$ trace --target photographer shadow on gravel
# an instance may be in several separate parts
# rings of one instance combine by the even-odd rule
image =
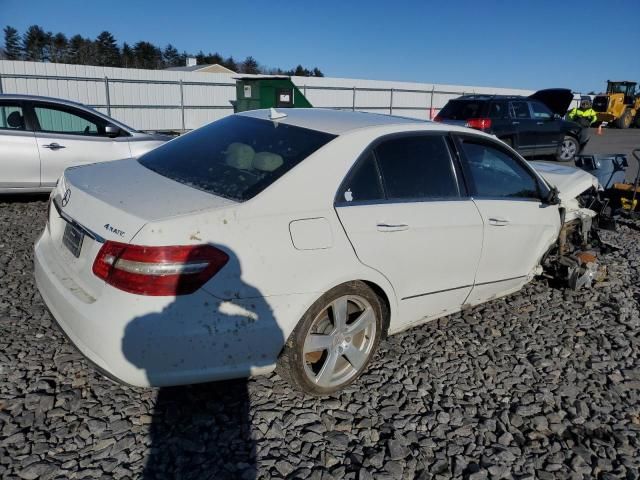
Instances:
[[[236,279],[234,290],[225,301],[203,292],[178,296],[159,313],[153,313],[136,318],[127,325],[122,343],[123,353],[132,364],[143,370],[152,385],[168,384],[165,375],[173,371],[203,368],[203,365],[222,367],[222,371],[233,368],[240,374],[248,376],[251,369],[269,366],[284,343],[283,335],[274,318],[271,308],[257,289],[237,280],[241,278],[241,267],[237,258],[230,249],[216,245],[229,255],[229,261],[210,281],[225,285],[225,279]],[[256,457],[256,444],[252,430],[247,378],[202,384],[159,388],[150,424],[148,457],[141,479],[255,479],[257,474]],[[180,336],[170,333],[177,328],[192,335]],[[171,346],[171,348],[154,347],[154,343]],[[203,296],[208,297],[203,309]]]

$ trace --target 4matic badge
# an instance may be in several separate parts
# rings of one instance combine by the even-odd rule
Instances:
[[[125,235],[125,232],[119,229],[115,228],[109,224],[108,223],[104,225],[104,228],[110,232],[111,232],[122,237]]]

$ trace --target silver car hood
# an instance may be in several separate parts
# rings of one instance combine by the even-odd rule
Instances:
[[[537,161],[530,162],[530,164],[551,186],[555,186],[559,192],[559,197],[561,201],[568,201],[578,196],[593,187],[597,189],[602,189],[597,178],[587,172],[576,167],[555,164]]]

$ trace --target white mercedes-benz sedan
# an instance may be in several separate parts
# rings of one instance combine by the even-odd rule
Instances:
[[[267,373],[274,369],[301,391],[319,396],[343,388],[362,374],[384,336],[518,290],[541,271],[542,258],[557,249],[562,225],[594,217],[594,212],[580,206],[577,196],[597,186],[596,178],[577,169],[540,164],[545,179],[513,150],[495,138],[471,129],[383,115],[316,109],[249,111],[219,120],[161,146],[138,159],[67,168],[51,195],[47,226],[35,246],[35,274],[39,290],[50,311],[73,344],[102,371],[122,382],[137,386],[164,386],[202,382]]]

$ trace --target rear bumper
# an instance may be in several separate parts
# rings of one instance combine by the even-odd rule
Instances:
[[[271,371],[289,332],[283,331],[277,319],[284,318],[289,325],[311,299],[304,295],[296,295],[223,301],[201,290],[189,295],[177,297],[149,297],[134,295],[106,286],[97,299],[78,291],[78,286],[64,274],[51,238],[46,229],[35,245],[34,263],[36,284],[47,307],[62,331],[81,353],[103,373],[119,382],[138,387],[179,385],[244,377]]]

